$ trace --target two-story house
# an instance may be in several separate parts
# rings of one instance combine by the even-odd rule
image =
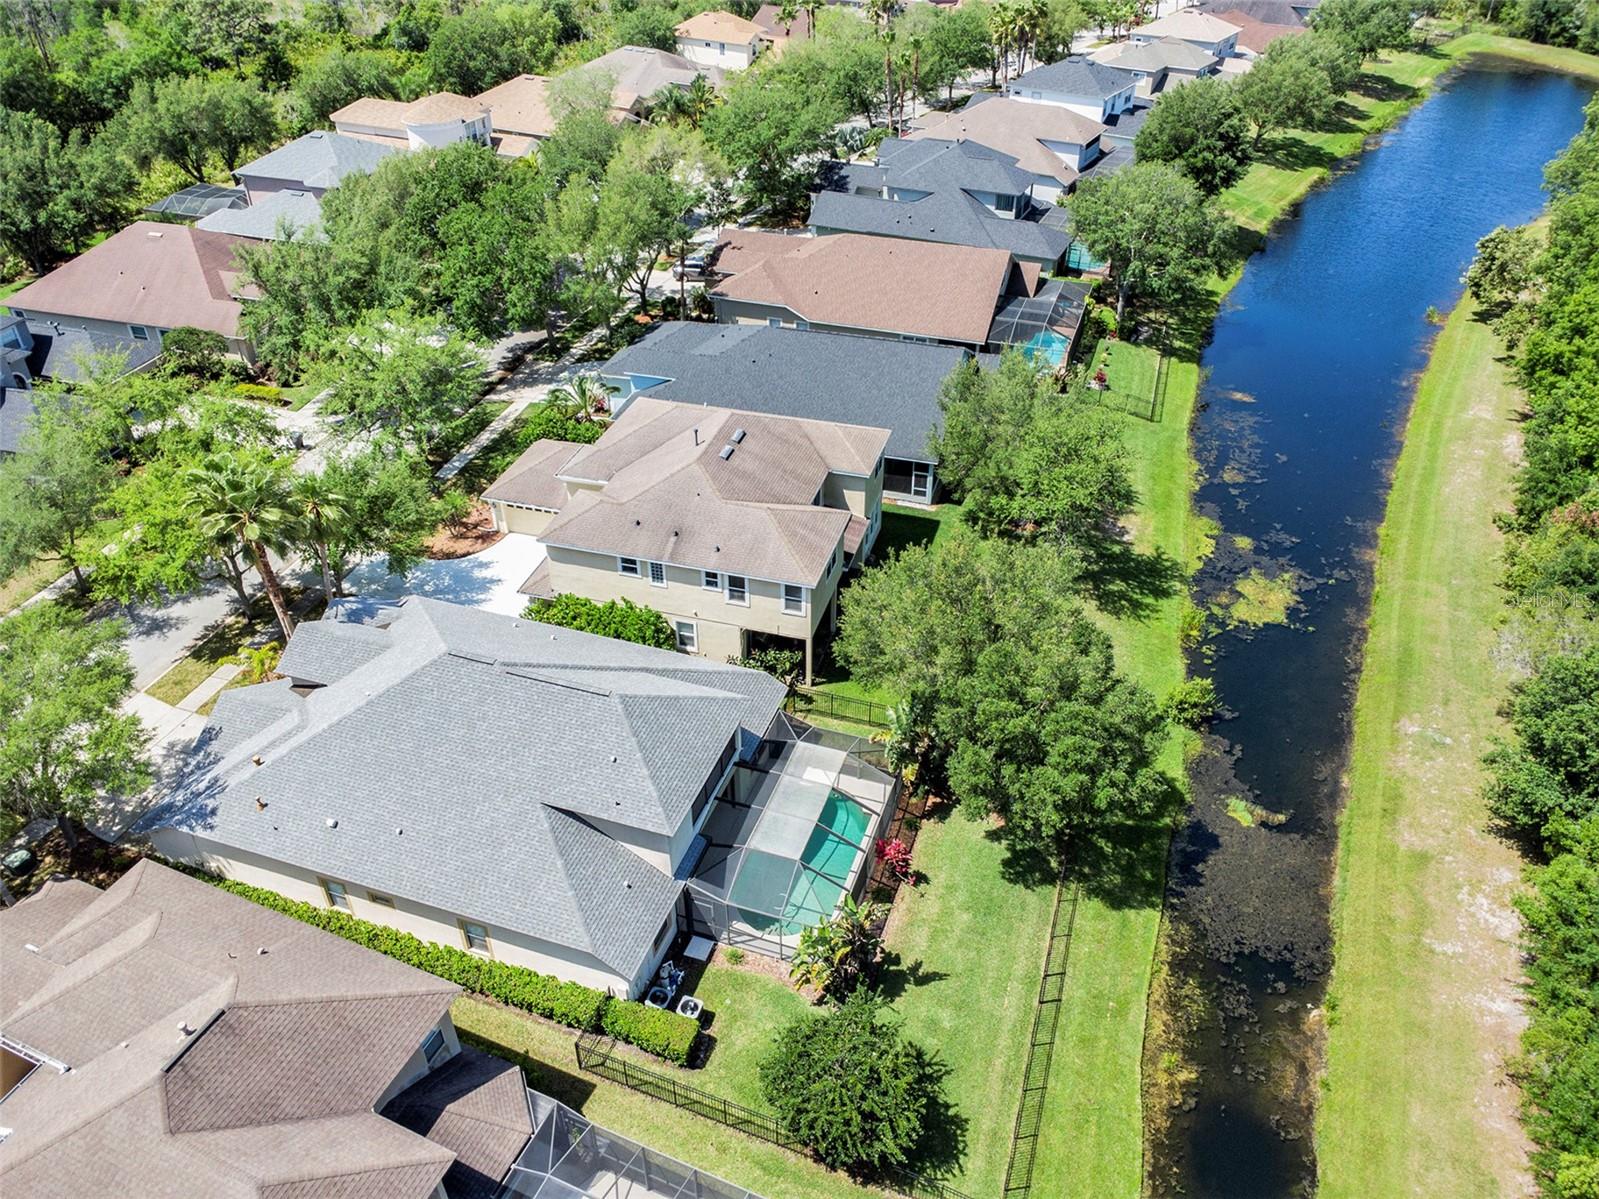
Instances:
[[[482,493],[502,529],[536,534],[548,556],[522,590],[533,596],[575,593],[599,601],[624,598],[664,613],[676,630],[680,649],[720,661],[746,655],[752,639],[775,638],[802,646],[808,679],[817,638],[837,622],[837,589],[845,570],[867,557],[880,528],[886,429],[719,409],[706,409],[639,396],[594,445],[538,441]]]
[[[785,688],[763,672],[413,596],[396,607],[337,604],[331,618],[300,624],[282,656],[276,681],[225,691],[194,748],[186,775],[139,826],[163,856],[489,957],[633,997],[646,988],[679,928],[679,901],[693,841],[740,761],[748,761],[781,707]]]
[[[1213,14],[1193,9],[1184,9],[1132,29],[1128,40],[1134,45],[1144,45],[1171,38],[1186,42],[1218,58],[1227,58],[1235,53],[1240,27]]]
[[[679,55],[696,65],[727,70],[743,69],[752,65],[761,50],[764,32],[760,25],[725,11],[707,11],[692,16],[675,27],[676,48]]]
[[[1100,142],[1106,126],[1100,119],[1086,117],[1069,107],[1025,101],[1006,96],[978,93],[961,109],[946,115],[932,114],[924,128],[906,133],[906,140],[967,141],[1013,158],[1019,168],[1031,174],[1033,200],[1044,206],[1054,205],[1059,197],[1070,192],[1083,174],[1097,167],[1110,150]]]
[[[1093,54],[1096,60],[1117,70],[1127,72],[1135,81],[1138,98],[1152,98],[1173,87],[1200,77],[1216,73],[1222,60],[1210,50],[1179,38],[1168,36],[1157,40],[1130,41],[1105,47]]]
[[[1061,106],[1100,124],[1133,104],[1135,91],[1134,82],[1126,73],[1116,71],[1081,55],[1072,55],[1053,63],[1035,67],[1007,83],[1005,95],[1026,102]]]
[[[925,138],[913,141],[891,138],[878,145],[876,163],[828,162],[820,170],[808,223],[816,234],[856,233],[1006,250],[1015,262],[1029,262],[1049,271],[1057,270],[1072,240],[1062,229],[1039,223],[1048,210],[1033,199],[1034,177],[1011,156],[970,141]]]

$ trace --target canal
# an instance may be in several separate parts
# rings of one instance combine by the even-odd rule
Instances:
[[[1542,208],[1541,169],[1579,131],[1586,87],[1566,77],[1481,59],[1445,83],[1401,124],[1312,194],[1250,263],[1215,324],[1192,438],[1204,479],[1196,505],[1219,526],[1215,551],[1194,582],[1194,603],[1211,614],[1208,635],[1191,657],[1190,672],[1214,677],[1225,710],[1190,769],[1193,805],[1173,845],[1168,900],[1168,944],[1173,970],[1159,1022],[1175,1030],[1176,1058],[1191,1075],[1178,1109],[1151,1113],[1150,1188],[1155,1195],[1282,1199],[1315,1191],[1313,1127],[1324,988],[1332,957],[1328,915],[1340,794],[1375,546],[1400,430],[1433,333],[1427,313],[1452,307],[1476,241],[1497,225],[1526,223]]]

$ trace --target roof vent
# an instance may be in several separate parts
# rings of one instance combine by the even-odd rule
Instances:
[[[163,237],[163,232],[156,230],[149,230],[147,233],[147,237],[153,239],[158,239]]]
[[[184,1036],[189,1036],[193,1034],[195,1030],[187,1021],[180,1021],[178,1028],[179,1033]]]
[[[730,459],[735,449],[735,445],[730,443],[724,446],[720,452],[719,457],[724,460]]]
[[[735,429],[730,440],[733,445],[741,444],[747,435],[746,430],[742,427]]]
[[[255,806],[257,811],[265,811],[268,805],[266,801],[258,795],[255,799]]]
[[[252,757],[253,765],[260,766],[264,764],[264,759],[262,755],[257,754]]]
[[[396,827],[395,832],[396,836],[403,835],[403,827]]]
[[[338,827],[338,821],[334,818],[327,818],[325,822],[327,827],[331,829]]]
[[[39,947],[31,943],[26,943],[24,947],[26,951],[34,953],[39,953],[40,951]]]
[[[263,946],[258,948],[256,952],[258,956],[263,956],[268,954],[268,948]]]

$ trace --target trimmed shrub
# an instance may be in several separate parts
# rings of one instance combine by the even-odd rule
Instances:
[[[678,1065],[687,1065],[699,1028],[697,1021],[665,1010],[652,1008],[635,1001],[612,999],[606,1004],[601,1018],[603,1032]]]
[[[423,941],[414,935],[357,918],[346,913],[287,898],[275,892],[173,863],[174,867],[226,891],[447,980],[473,992],[581,1031],[600,1031],[679,1065],[687,1063],[699,1028],[696,1020],[634,1002],[613,998],[596,989],[500,961],[483,958],[459,948]]]
[[[282,392],[280,388],[269,385],[245,383],[237,383],[232,390],[234,395],[244,398],[252,399],[275,403],[280,403],[282,399]]]
[[[534,599],[523,612],[524,618],[666,650],[677,650],[676,633],[664,615],[652,608],[636,604],[626,598],[599,602],[577,594],[565,593],[550,599]]]

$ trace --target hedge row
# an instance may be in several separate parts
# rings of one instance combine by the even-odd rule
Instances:
[[[186,872],[224,890],[452,982],[467,990],[582,1031],[600,1031],[681,1066],[687,1063],[700,1026],[693,1019],[628,1000],[617,999],[595,989],[499,961],[490,960],[458,948],[423,941],[411,934],[353,917],[345,912],[289,899],[272,891],[188,868]]]

